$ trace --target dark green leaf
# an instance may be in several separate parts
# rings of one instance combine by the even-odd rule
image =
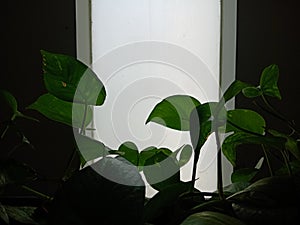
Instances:
[[[188,131],[190,128],[189,120],[190,122],[190,115],[192,111],[196,106],[200,105],[199,101],[194,98],[190,96],[182,95],[174,95],[176,96],[171,96],[163,100],[154,107],[148,118],[146,122],[147,123],[151,121],[170,128],[183,131]]]
[[[126,142],[122,144],[121,144],[116,152],[118,154],[133,164],[133,165],[138,166],[139,164],[139,154],[137,146],[133,143],[131,142]]]
[[[66,124],[67,125],[72,126],[76,128],[81,128],[83,121],[85,109],[85,105],[73,103],[61,100],[54,96],[48,93],[41,96],[32,104],[27,109],[33,109],[38,111],[49,119]],[[85,122],[85,127],[91,122],[92,118],[92,109],[88,105]]]
[[[277,137],[281,137],[286,139],[285,148],[285,149],[289,151],[294,155],[296,159],[300,160],[300,152],[298,148],[298,145],[297,140],[296,140],[288,135],[285,134],[275,130],[269,130],[267,131],[273,135],[273,136]]]
[[[238,80],[235,80],[228,88],[225,92],[223,96],[224,101],[226,102],[237,95],[245,88],[250,86],[252,86],[248,84]]]
[[[108,155],[110,149],[107,147],[102,143],[92,138],[83,135],[77,134],[79,133],[74,133],[75,138],[76,140],[77,148],[81,155],[81,164],[84,165],[85,165],[86,162]]]
[[[160,148],[162,149],[157,149],[155,154],[152,156],[146,159],[143,169],[144,174],[148,182],[151,186],[157,190],[161,190],[164,187],[171,184],[178,183],[180,180],[180,167],[177,160],[173,157],[171,156],[173,152],[169,150],[164,148]]]
[[[263,93],[264,94],[273,97],[277,97],[275,98],[281,99],[280,91],[279,90],[277,84],[279,76],[279,69],[277,65],[273,64],[264,69],[261,75],[260,82],[260,87]]]
[[[255,182],[243,190],[234,194],[228,198],[233,201],[260,207],[280,207],[283,205],[298,205],[298,200],[291,195],[288,199],[286,195],[288,193],[298,193],[298,188],[294,177],[286,176],[274,176],[272,177],[263,178]]]
[[[178,199],[180,195],[189,191],[191,187],[191,183],[187,182],[180,182],[178,183],[172,184],[168,186],[166,186],[162,189],[153,197],[146,203],[144,210],[144,220],[147,222],[152,220],[155,219],[163,214],[165,209],[173,205]]]
[[[102,83],[94,72],[89,68],[81,62],[71,56],[60,54],[51,53],[43,50],[41,50],[43,60],[44,80],[47,90],[58,98],[66,101],[82,103],[92,105],[102,105],[106,97],[106,92],[104,87]]]
[[[235,182],[228,185],[223,188],[224,193],[227,195],[231,195],[235,193],[243,190],[250,185],[250,183],[245,181],[241,181],[239,182]]]
[[[228,132],[233,131],[237,131],[241,130],[259,134],[264,134],[266,125],[264,118],[261,115],[254,111],[245,109],[236,109],[232,110],[229,110],[227,114],[227,122],[231,125],[226,127],[227,131]]]
[[[262,95],[263,93],[261,89],[256,87],[247,87],[243,89],[242,92],[244,96],[250,98],[254,98]]]
[[[213,126],[222,126],[226,118],[226,110],[223,105],[219,110],[220,105],[216,102],[210,102],[197,106],[197,108],[191,113],[190,128],[190,134],[192,145],[194,149],[196,158],[199,155],[201,148],[204,144],[209,136],[213,131]],[[215,118],[218,117],[219,119]],[[222,123],[220,122],[223,121]]]
[[[7,160],[5,161],[1,161],[0,166],[0,188],[2,188],[7,185],[14,184],[23,184],[26,182],[36,180],[37,176],[36,172],[30,167],[24,163],[13,160]]]
[[[191,215],[180,224],[183,225],[246,225],[241,221],[239,220],[234,217],[228,216],[228,215],[217,212],[209,211],[205,211],[203,212],[202,212]]]
[[[106,157],[91,165],[74,173],[72,177],[68,179],[58,191],[56,196],[52,203],[52,207],[53,211],[51,212],[53,224],[63,224],[65,225],[74,224],[72,219],[77,218],[76,221],[85,221],[81,224],[93,224],[101,218],[101,225],[122,224],[133,224],[140,225],[143,218],[143,210],[145,198],[145,188],[143,180],[136,167],[120,156],[119,159]]]
[[[0,98],[6,102],[6,103],[10,108],[12,112],[12,114],[16,114],[18,111],[18,105],[16,100],[14,96],[9,92],[5,90],[1,90],[0,88]]]
[[[233,134],[232,134],[225,138],[225,139],[222,145],[222,152],[231,163],[234,167],[235,166],[236,156],[236,147],[242,144],[262,144],[278,149],[282,148],[283,145],[284,147],[285,139],[278,137],[272,137],[260,136],[252,134],[241,132],[237,132]]]
[[[300,174],[300,162],[299,160],[296,160],[289,162],[289,165],[292,171],[292,174]],[[288,169],[286,165],[283,166],[277,170],[275,172],[276,175],[280,176],[285,175],[289,175],[289,173]]]
[[[24,224],[33,224],[38,225],[38,223],[33,219],[33,215],[36,209],[36,207],[18,206],[5,206],[6,211],[10,218],[14,219],[14,220]]]
[[[180,167],[181,167],[187,164],[191,158],[193,153],[193,150],[191,146],[189,145],[185,145],[181,148],[180,148],[177,150],[179,155],[179,160],[178,162]]]
[[[251,182],[251,180],[255,177],[259,170],[255,168],[241,168],[243,169],[235,170],[231,175],[231,180],[233,183],[240,182]]]
[[[6,224],[9,224],[9,218],[5,208],[1,203],[0,201],[0,220],[1,222],[1,218]]]

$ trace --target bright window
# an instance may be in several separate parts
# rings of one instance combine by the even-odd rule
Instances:
[[[190,143],[188,132],[178,132],[153,123],[145,124],[147,117],[155,105],[165,97],[177,94],[185,94],[193,96],[203,103],[209,101],[218,100],[220,88],[224,88],[234,79],[235,57],[235,32],[236,0],[223,0],[223,10],[221,10],[220,0],[96,0],[87,1],[77,0],[77,24],[78,58],[91,65],[105,85],[107,92],[107,100],[103,106],[95,109],[95,117],[94,126],[97,130],[93,135],[111,148],[116,148],[125,141],[133,141],[141,150],[147,146],[167,147],[174,150],[184,144]],[[216,172],[215,158],[216,154],[213,138],[210,139],[201,155],[197,185],[201,190],[212,191],[216,189],[216,183],[214,179]],[[190,163],[183,168],[182,180],[190,180]],[[230,165],[225,163],[225,184],[229,183]],[[227,56],[222,58],[222,69],[220,69],[221,54]],[[223,18],[223,28],[221,32],[221,14]]]

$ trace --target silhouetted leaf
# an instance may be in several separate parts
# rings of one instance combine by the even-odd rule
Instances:
[[[184,95],[174,95],[176,96],[171,96],[164,99],[156,105],[150,114],[146,122],[147,123],[151,121],[170,128],[183,131],[188,131],[190,128],[189,120],[190,122],[190,114],[196,106],[200,105],[199,101],[194,98],[190,96]]]

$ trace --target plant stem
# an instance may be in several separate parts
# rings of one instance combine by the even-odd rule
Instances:
[[[215,136],[217,148],[217,187],[219,195],[220,200],[225,200],[223,189],[223,182],[222,165],[222,154],[220,140],[219,136],[218,127],[216,127],[215,130]]]
[[[50,201],[52,201],[53,198],[46,195],[27,186],[25,185],[21,185],[22,188],[34,194],[39,197],[40,197],[45,200]]]
[[[267,164],[270,174],[270,176],[273,176],[274,175],[270,162],[267,152],[267,151],[264,145],[263,144],[261,145],[264,153]]]
[[[84,107],[84,113],[81,127],[80,134],[83,135],[85,134],[85,126],[87,114],[88,105],[87,104],[85,100]]]
[[[292,176],[292,170],[290,166],[289,160],[287,156],[285,151],[283,151],[285,150],[281,151],[282,155],[288,171],[289,175]]]
[[[288,124],[286,125],[294,131],[292,132],[296,132],[299,135],[300,134],[291,122],[288,120],[273,107],[269,102],[263,94],[262,97],[263,101],[268,108],[269,110],[266,109],[262,107],[261,108],[272,115],[284,122]]]

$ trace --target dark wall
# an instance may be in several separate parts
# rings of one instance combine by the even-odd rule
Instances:
[[[42,94],[46,92],[43,83],[40,50],[43,49],[59,53],[63,53],[75,56],[76,51],[75,20],[75,0],[16,0],[1,2],[1,20],[2,24],[1,29],[2,42],[1,53],[1,65],[0,87],[9,91],[15,96],[19,103],[20,110],[39,119],[39,123],[18,119],[17,124],[35,147],[35,151],[26,146],[22,146],[10,156],[24,161],[36,169],[37,169],[41,176],[45,176],[49,178],[61,177],[66,167],[73,148],[73,134],[71,129],[66,126],[47,120],[37,112],[25,110],[25,107],[32,103]],[[1,156],[6,158],[5,153],[13,147],[8,142],[1,146]],[[53,190],[53,185],[41,184],[37,184],[44,186],[46,192]],[[6,117],[1,110],[1,119]]]
[[[298,67],[300,58],[300,47],[299,42],[300,38],[299,25],[299,16],[300,2],[296,0],[238,0],[238,23],[237,66],[237,79],[258,85],[260,75],[263,68],[271,64],[278,64],[280,71],[280,75],[278,84],[281,92],[282,97],[281,101],[275,100],[271,101],[280,112],[285,115],[287,119],[295,121],[297,127],[299,128],[300,122],[299,116],[300,112],[299,102],[300,92],[299,84],[300,80]],[[240,161],[240,166],[255,165],[254,159],[248,155],[255,151],[258,155],[262,152],[252,147],[249,151],[241,151],[238,156]],[[284,124],[272,117],[267,117],[267,125],[288,132]],[[239,107],[252,107],[252,103],[239,96],[235,104]]]

